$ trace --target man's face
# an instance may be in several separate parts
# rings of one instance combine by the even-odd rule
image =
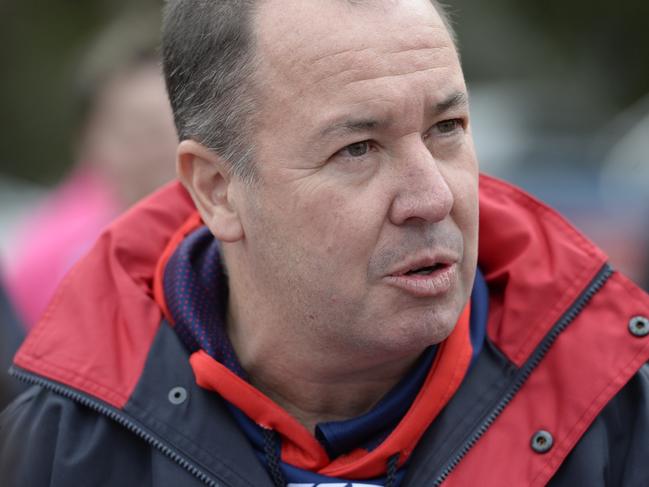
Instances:
[[[238,204],[245,235],[245,249],[255,285],[283,320],[285,339],[306,344],[316,351],[352,352],[358,356],[406,356],[444,339],[450,333],[471,292],[477,258],[478,192],[477,164],[469,128],[466,86],[454,46],[441,20],[428,0],[386,0],[351,6],[347,1],[265,0],[255,19],[256,42],[261,65],[256,74],[259,91],[255,141],[256,161],[260,182],[256,187],[240,188],[245,197]]]

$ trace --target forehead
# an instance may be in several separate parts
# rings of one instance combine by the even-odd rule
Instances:
[[[258,82],[281,91],[282,87],[296,95],[295,89],[336,89],[341,85],[404,75],[452,66],[460,71],[454,46],[442,20],[429,0],[373,0],[369,1],[331,0],[264,0],[255,17],[255,31],[260,63]]]

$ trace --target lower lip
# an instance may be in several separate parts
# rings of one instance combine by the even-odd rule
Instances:
[[[449,291],[455,281],[457,273],[457,267],[455,263],[426,275],[410,275],[388,276],[385,280],[391,285],[401,289],[417,297],[434,297],[445,293]]]

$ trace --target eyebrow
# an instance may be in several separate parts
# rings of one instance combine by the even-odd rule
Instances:
[[[323,129],[320,135],[322,137],[334,135],[344,135],[365,132],[386,127],[391,123],[387,120],[382,120],[370,118],[362,118],[356,119],[350,118],[330,125]],[[459,91],[452,94],[442,101],[433,106],[433,112],[437,116],[453,109],[468,106],[468,100],[465,92]]]
[[[328,126],[321,132],[321,136],[328,136],[334,134],[342,135],[370,131],[387,125],[387,121],[381,121],[377,119],[363,118],[361,119],[347,119]]]
[[[454,93],[448,97],[444,100],[435,105],[434,109],[434,113],[437,115],[441,114],[456,108],[466,107],[468,104],[468,99],[466,93],[461,91],[459,91]]]

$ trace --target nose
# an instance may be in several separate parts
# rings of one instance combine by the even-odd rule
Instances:
[[[392,223],[396,225],[437,222],[441,221],[449,215],[453,206],[454,198],[448,182],[440,168],[439,164],[422,141],[418,141],[413,146],[394,167],[397,173],[395,182],[397,189],[391,205],[389,217]]]

